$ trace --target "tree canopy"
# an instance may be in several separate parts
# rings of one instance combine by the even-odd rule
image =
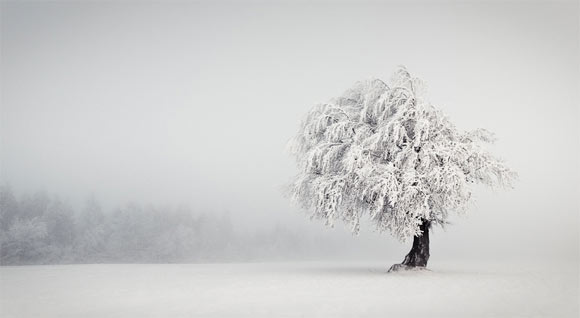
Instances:
[[[325,220],[331,227],[337,219],[348,223],[354,233],[358,233],[362,216],[366,213],[381,232],[387,230],[401,240],[421,234],[420,225],[425,219],[433,224],[445,224],[450,211],[465,212],[471,197],[471,184],[478,183],[490,186],[510,186],[517,174],[482,147],[485,143],[493,143],[495,136],[483,128],[467,132],[459,131],[449,119],[429,102],[425,86],[421,80],[410,75],[406,68],[400,67],[394,74],[389,84],[377,79],[358,82],[341,96],[326,103],[315,105],[304,119],[297,134],[290,143],[291,152],[295,155],[300,170],[290,187],[292,198],[313,212],[312,217]]]

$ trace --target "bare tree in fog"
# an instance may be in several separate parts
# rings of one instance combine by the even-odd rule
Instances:
[[[292,150],[297,158],[300,171],[291,188],[292,197],[314,212],[312,217],[326,220],[327,224],[332,226],[337,218],[347,222],[354,233],[358,233],[361,215],[366,212],[380,231],[388,230],[401,241],[414,236],[413,247],[402,263],[394,265],[391,270],[426,267],[429,257],[429,229],[433,224],[445,225],[450,211],[465,212],[471,197],[470,184],[510,186],[516,174],[496,158],[482,148],[480,144],[494,142],[493,134],[483,129],[466,132],[459,131],[447,117],[427,100],[425,85],[417,78],[411,76],[403,66],[394,75],[390,86],[377,79],[358,83],[343,95],[324,104],[317,105],[309,112],[292,144]]]

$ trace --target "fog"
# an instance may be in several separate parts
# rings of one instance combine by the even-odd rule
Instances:
[[[107,212],[130,204],[179,207],[186,206],[196,213],[229,217],[234,230],[248,232],[278,228],[323,238],[316,248],[324,252],[332,242],[332,255],[339,257],[402,259],[410,244],[401,244],[386,233],[379,235],[367,224],[359,237],[352,237],[341,223],[328,230],[321,221],[310,221],[307,213],[291,203],[282,190],[298,169],[285,148],[306,112],[315,104],[339,95],[357,81],[376,77],[387,80],[398,65],[405,65],[412,74],[427,81],[432,101],[462,129],[486,128],[496,133],[499,140],[491,149],[520,174],[513,190],[504,191],[476,188],[476,201],[466,217],[455,218],[445,231],[435,227],[432,239],[432,259],[511,258],[578,259],[579,129],[579,46],[578,3],[452,3],[429,4],[388,2],[380,4],[196,3],[66,2],[44,3],[2,2],[1,26],[0,184],[10,187],[17,197],[42,191],[68,202],[73,209],[82,209],[88,197],[95,197]]]

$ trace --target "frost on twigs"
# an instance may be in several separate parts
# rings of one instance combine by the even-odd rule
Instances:
[[[516,174],[483,148],[482,144],[493,142],[495,138],[493,134],[483,129],[466,132],[458,131],[445,115],[428,102],[425,85],[418,78],[412,77],[404,67],[400,67],[395,73],[389,84],[377,79],[358,82],[341,96],[313,107],[303,121],[297,134],[290,144],[290,150],[296,157],[300,172],[290,186],[291,197],[312,212],[312,218],[323,219],[330,227],[338,220],[346,222],[354,233],[358,233],[361,215],[366,214],[381,232],[387,230],[402,241],[420,234],[419,226],[424,219],[436,224],[446,224],[449,211],[464,212],[471,197],[471,184],[478,183],[490,186],[497,185],[509,187]]]

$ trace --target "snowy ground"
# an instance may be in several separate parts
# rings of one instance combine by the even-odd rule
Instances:
[[[574,263],[566,265],[495,265],[475,263],[443,264],[432,262],[430,272],[386,274],[387,265],[393,263],[384,261],[360,263],[325,263],[321,262],[275,263],[163,265],[77,265],[4,267],[0,268],[0,284],[1,292],[0,317],[274,317],[578,317],[578,269]]]

